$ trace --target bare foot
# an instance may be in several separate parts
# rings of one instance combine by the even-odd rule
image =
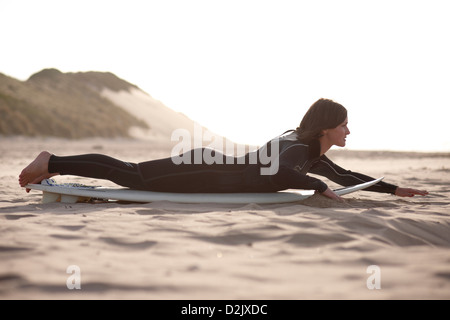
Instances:
[[[23,169],[19,177],[19,183],[21,187],[25,187],[28,184],[32,184],[39,183],[43,180],[51,177],[57,175],[57,173],[50,174],[48,171],[48,165],[51,155],[48,151],[43,151],[37,156],[35,160],[28,165],[25,169]],[[31,189],[26,189],[27,193]]]

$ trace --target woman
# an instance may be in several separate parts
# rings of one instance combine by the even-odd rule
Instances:
[[[333,145],[344,147],[346,143],[346,136],[351,133],[348,128],[347,110],[341,105],[329,99],[319,99],[308,110],[297,129],[288,134],[274,139],[258,150],[239,158],[231,158],[213,151],[214,159],[223,159],[214,163],[204,160],[194,163],[180,161],[180,159],[192,158],[195,153],[204,152],[206,149],[195,149],[186,154],[175,157],[144,162],[138,164],[125,162],[101,154],[93,154],[59,157],[44,151],[28,166],[20,173],[19,182],[23,188],[30,183],[38,183],[44,179],[57,175],[73,175],[110,180],[122,186],[142,190],[172,192],[271,192],[287,189],[312,189],[333,200],[344,201],[341,197],[334,193],[323,181],[307,175],[308,172],[324,176],[335,182],[344,186],[350,186],[374,179],[362,174],[345,170],[334,163],[324,155]],[[411,197],[415,195],[428,195],[427,191],[399,187],[385,182],[381,182],[364,190],[378,192],[389,193],[404,197]],[[264,159],[268,153],[276,157],[276,168],[268,174],[261,174],[268,164]]]

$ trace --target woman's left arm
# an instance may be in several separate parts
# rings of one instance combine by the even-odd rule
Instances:
[[[316,174],[324,176],[337,183],[344,186],[349,186],[373,180],[375,179],[363,174],[344,169],[337,165],[324,155],[320,157],[320,161],[310,169],[310,172]],[[377,192],[394,194],[394,195],[402,197],[411,197],[415,195],[428,195],[427,191],[411,189],[412,188],[404,188],[381,181],[375,185],[363,190]]]

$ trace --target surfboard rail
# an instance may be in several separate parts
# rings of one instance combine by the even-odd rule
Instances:
[[[128,188],[109,188],[83,185],[77,186],[66,184],[58,185],[53,182],[49,184],[28,184],[26,188],[42,191],[43,195],[42,202],[47,203],[53,202],[74,203],[91,199],[117,200],[122,201],[147,203],[157,201],[165,201],[181,203],[226,203],[241,204],[256,203],[260,204],[283,203],[295,202],[305,200],[314,194],[314,190],[289,190],[270,193],[180,193],[160,192],[126,189]],[[335,190],[338,195],[344,195],[367,188],[381,181],[384,177],[356,185]]]

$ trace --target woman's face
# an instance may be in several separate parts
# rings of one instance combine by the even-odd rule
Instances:
[[[351,133],[350,132],[348,128],[348,117],[347,117],[344,122],[343,122],[335,128],[331,129],[324,130],[324,138],[328,140],[328,141],[331,145],[335,145],[340,147],[344,147],[346,144],[346,136]]]

